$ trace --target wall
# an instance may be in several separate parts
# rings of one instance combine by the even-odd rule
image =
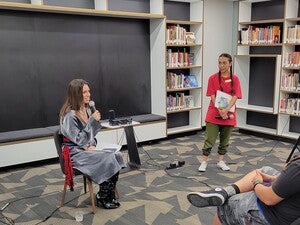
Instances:
[[[237,37],[235,32],[237,24],[236,26],[235,20],[237,11],[236,9],[234,13],[234,6],[236,3],[231,1],[217,0],[204,0],[204,22],[203,59],[203,102],[202,106],[203,108],[202,115],[203,117],[202,122],[205,127],[205,118],[210,98],[206,97],[207,81],[209,76],[214,73],[218,71],[218,65],[217,63],[218,57],[221,53],[225,52],[229,53],[233,56],[235,52],[235,46],[234,37]]]

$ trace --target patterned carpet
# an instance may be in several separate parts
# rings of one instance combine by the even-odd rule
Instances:
[[[59,207],[59,202],[63,185],[63,177],[58,162],[52,162],[42,165],[36,165],[24,168],[16,168],[0,172],[0,209],[7,203],[9,204],[0,214],[0,224],[20,224],[24,225],[43,224],[63,225],[82,224],[109,225],[113,224],[122,225],[141,225],[145,224],[162,225],[176,224],[183,225],[206,225],[211,224],[216,208],[212,207],[200,209],[190,205],[186,198],[187,193],[191,191],[204,190],[210,187],[222,186],[230,184],[247,172],[263,165],[270,165],[279,170],[291,151],[293,144],[244,134],[234,131],[226,160],[232,170],[227,173],[216,168],[216,149],[214,147],[206,173],[197,172],[201,159],[201,150],[204,138],[204,131],[187,136],[166,139],[143,145],[139,147],[139,152],[142,163],[141,169],[122,173],[117,186],[120,194],[121,207],[112,211],[99,208],[94,216],[91,211],[89,194],[83,194],[82,177],[76,177],[75,192],[67,191],[66,203],[63,207]],[[170,162],[185,161],[185,165],[176,169],[164,170]],[[75,221],[74,216],[79,209],[84,215],[81,223]],[[98,185],[94,184],[94,191],[98,192]],[[126,149],[123,156],[128,159]]]

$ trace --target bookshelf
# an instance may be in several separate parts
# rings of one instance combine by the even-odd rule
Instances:
[[[166,37],[165,42],[166,62],[165,71],[166,89],[165,93],[166,98],[167,130],[168,135],[201,129],[202,105],[202,48],[203,26],[203,0],[192,0],[190,1],[164,1],[164,10],[166,17]],[[197,84],[192,86],[188,85],[190,74],[197,80]],[[193,35],[192,42],[186,39],[188,33]]]
[[[300,120],[299,108],[300,102],[300,91],[299,70],[300,66],[299,62],[300,40],[300,27],[299,6],[300,8],[299,0],[285,0],[285,16],[283,44],[282,57],[281,81],[279,87],[280,91],[279,102],[278,129],[279,134],[285,137],[297,139],[299,137],[300,129],[299,130]]]
[[[239,1],[238,34],[237,54],[234,58],[234,72],[239,76],[241,83],[243,98],[237,102],[237,126],[241,129],[273,135],[279,135],[279,128],[278,124],[279,118],[279,114],[278,110],[280,93],[279,88],[281,73],[282,54],[284,23],[285,22],[284,13],[285,2],[281,0],[267,1],[245,0],[247,1]]]

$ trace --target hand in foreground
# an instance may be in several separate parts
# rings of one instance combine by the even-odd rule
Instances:
[[[264,183],[269,183],[275,181],[276,177],[276,176],[269,175],[260,171],[259,169],[258,172],[261,176],[263,180]]]
[[[258,181],[263,182],[263,176],[262,176],[260,171],[259,171],[257,168],[256,173],[252,179],[252,182],[255,182],[253,181],[260,180]]]

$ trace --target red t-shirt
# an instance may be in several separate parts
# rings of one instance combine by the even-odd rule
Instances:
[[[222,86],[222,91],[228,94],[232,95],[232,90],[231,83],[232,81],[229,76],[225,78],[221,77],[221,86],[220,85],[219,77],[219,73],[215,73],[209,77],[207,89],[206,96],[216,95],[217,90],[221,90]],[[233,116],[233,118],[231,119],[221,119],[215,117],[220,115],[219,114],[218,110],[214,105],[212,101],[210,99],[210,101],[205,121],[208,122],[215,124],[222,125],[236,126],[236,111],[235,109],[234,113],[230,112],[228,114]],[[240,99],[242,98],[242,96],[239,78],[234,74],[232,75],[233,81],[233,90],[235,91],[233,95]]]

